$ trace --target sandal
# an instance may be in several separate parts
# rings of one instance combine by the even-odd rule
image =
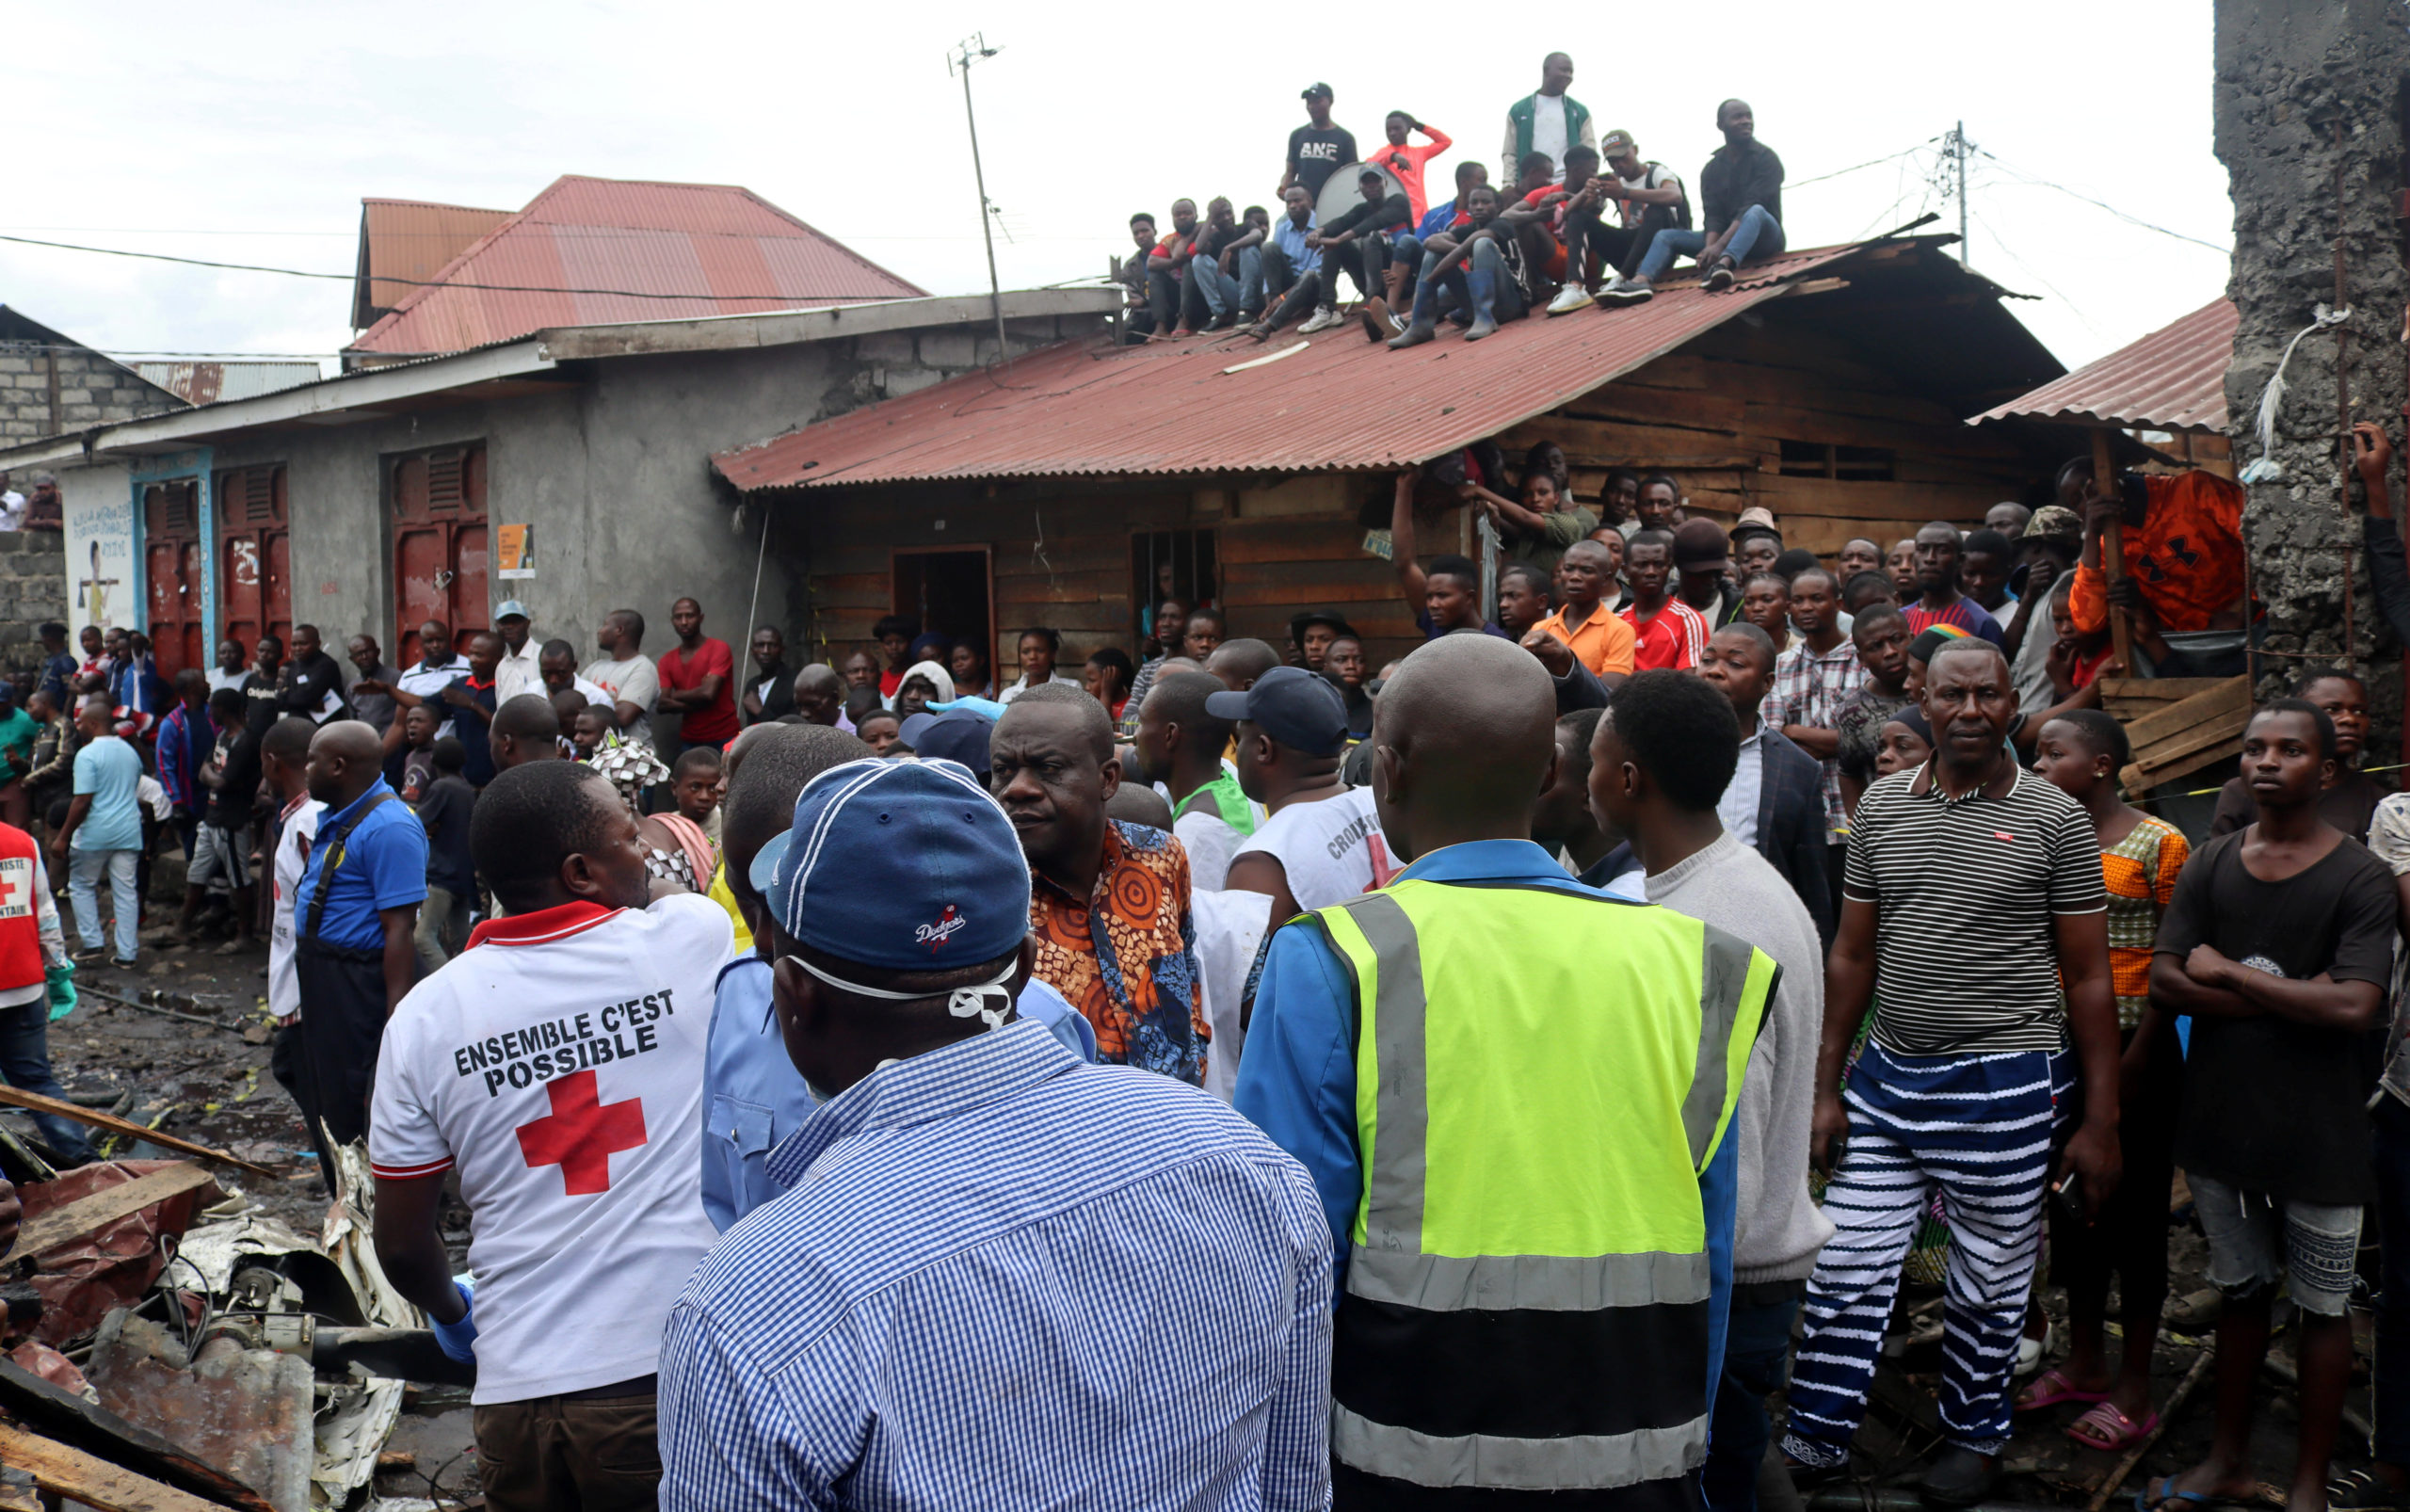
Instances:
[[[2336,1478],[2328,1487],[2328,1512],[2400,1512],[2405,1499],[2402,1489],[2392,1487],[2368,1470],[2354,1470]]]
[[[2104,1399],[2099,1401],[2065,1429],[2065,1436],[2081,1447],[2111,1454],[2126,1450],[2157,1431],[2161,1421],[2158,1412],[2151,1412],[2138,1424],[2112,1402]]]
[[[2104,1391],[2090,1391],[2077,1388],[2062,1369],[2054,1367],[2038,1377],[2022,1396],[2016,1401],[2013,1410],[2020,1413],[2039,1410],[2069,1402],[2095,1404],[2106,1402],[2110,1393]]]
[[[2176,1504],[2185,1504],[2177,1512],[2204,1512],[2210,1508],[2240,1508],[2255,1504],[2231,1497],[2195,1491],[2172,1489],[2169,1485],[2175,1477],[2171,1475],[2147,1478],[2145,1488],[2134,1494],[2132,1504],[2137,1512],[2166,1512]]]

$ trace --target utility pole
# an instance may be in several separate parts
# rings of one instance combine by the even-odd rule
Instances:
[[[998,363],[1005,362],[1008,354],[1001,304],[1001,290],[993,247],[991,217],[995,210],[986,195],[972,98],[970,70],[973,63],[995,56],[1000,49],[986,45],[983,33],[976,33],[958,43],[956,51],[948,56],[949,72],[961,76],[974,168],[974,178],[979,193],[983,236],[990,276],[991,306],[999,342]]]
[[[1945,140],[1945,154],[1953,161],[1955,175],[1955,192],[1959,210],[1961,260],[1963,267],[1968,265],[1968,242],[1969,210],[1967,195],[1967,162],[1972,149],[1964,133],[1964,124],[1962,120],[1956,122]]]

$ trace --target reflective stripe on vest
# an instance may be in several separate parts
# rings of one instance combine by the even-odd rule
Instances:
[[[1337,1330],[1333,1449],[1342,1461],[1372,1473],[1424,1485],[1537,1489],[1609,1488],[1678,1476],[1704,1462],[1709,1417],[1706,1359],[1711,1272],[1695,1183],[1727,1125],[1776,973],[1769,957],[1694,919],[1547,889],[1407,882],[1315,915],[1356,980],[1360,1016],[1358,1117],[1367,1177]],[[1550,1138],[1549,1118],[1589,1123],[1580,1139]],[[1596,955],[1540,944],[1557,939],[1598,941]],[[1511,928],[1529,947],[1522,956],[1496,948]],[[1599,1070],[1623,1068],[1629,1081],[1610,1088]],[[1448,996],[1434,1013],[1432,972]]]

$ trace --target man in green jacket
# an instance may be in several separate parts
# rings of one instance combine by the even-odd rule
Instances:
[[[1537,152],[1547,154],[1552,164],[1552,182],[1563,182],[1565,156],[1575,144],[1598,148],[1596,130],[1587,108],[1566,93],[1573,77],[1573,63],[1568,55],[1558,51],[1545,57],[1540,89],[1509,107],[1502,153],[1501,184],[1517,183],[1519,165],[1527,153]]]

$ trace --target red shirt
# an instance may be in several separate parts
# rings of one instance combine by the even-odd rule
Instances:
[[[686,742],[722,744],[736,737],[739,728],[735,712],[732,651],[725,641],[705,636],[690,658],[682,648],[674,648],[662,655],[655,664],[662,687],[683,692],[699,687],[706,677],[719,675],[722,682],[711,705],[684,713],[680,737]]]
[[[1419,223],[1427,212],[1424,169],[1429,159],[1448,150],[1454,143],[1445,134],[1427,126],[1421,129],[1429,139],[1426,145],[1391,146],[1385,140],[1364,160],[1370,164],[1386,169],[1395,175],[1408,199],[1414,222]]]
[[[1638,633],[1634,651],[1634,669],[1641,671],[1656,669],[1687,669],[1696,666],[1709,635],[1704,619],[1678,597],[1671,597],[1646,624],[1640,619],[1635,607],[1626,606],[1618,615]]]

